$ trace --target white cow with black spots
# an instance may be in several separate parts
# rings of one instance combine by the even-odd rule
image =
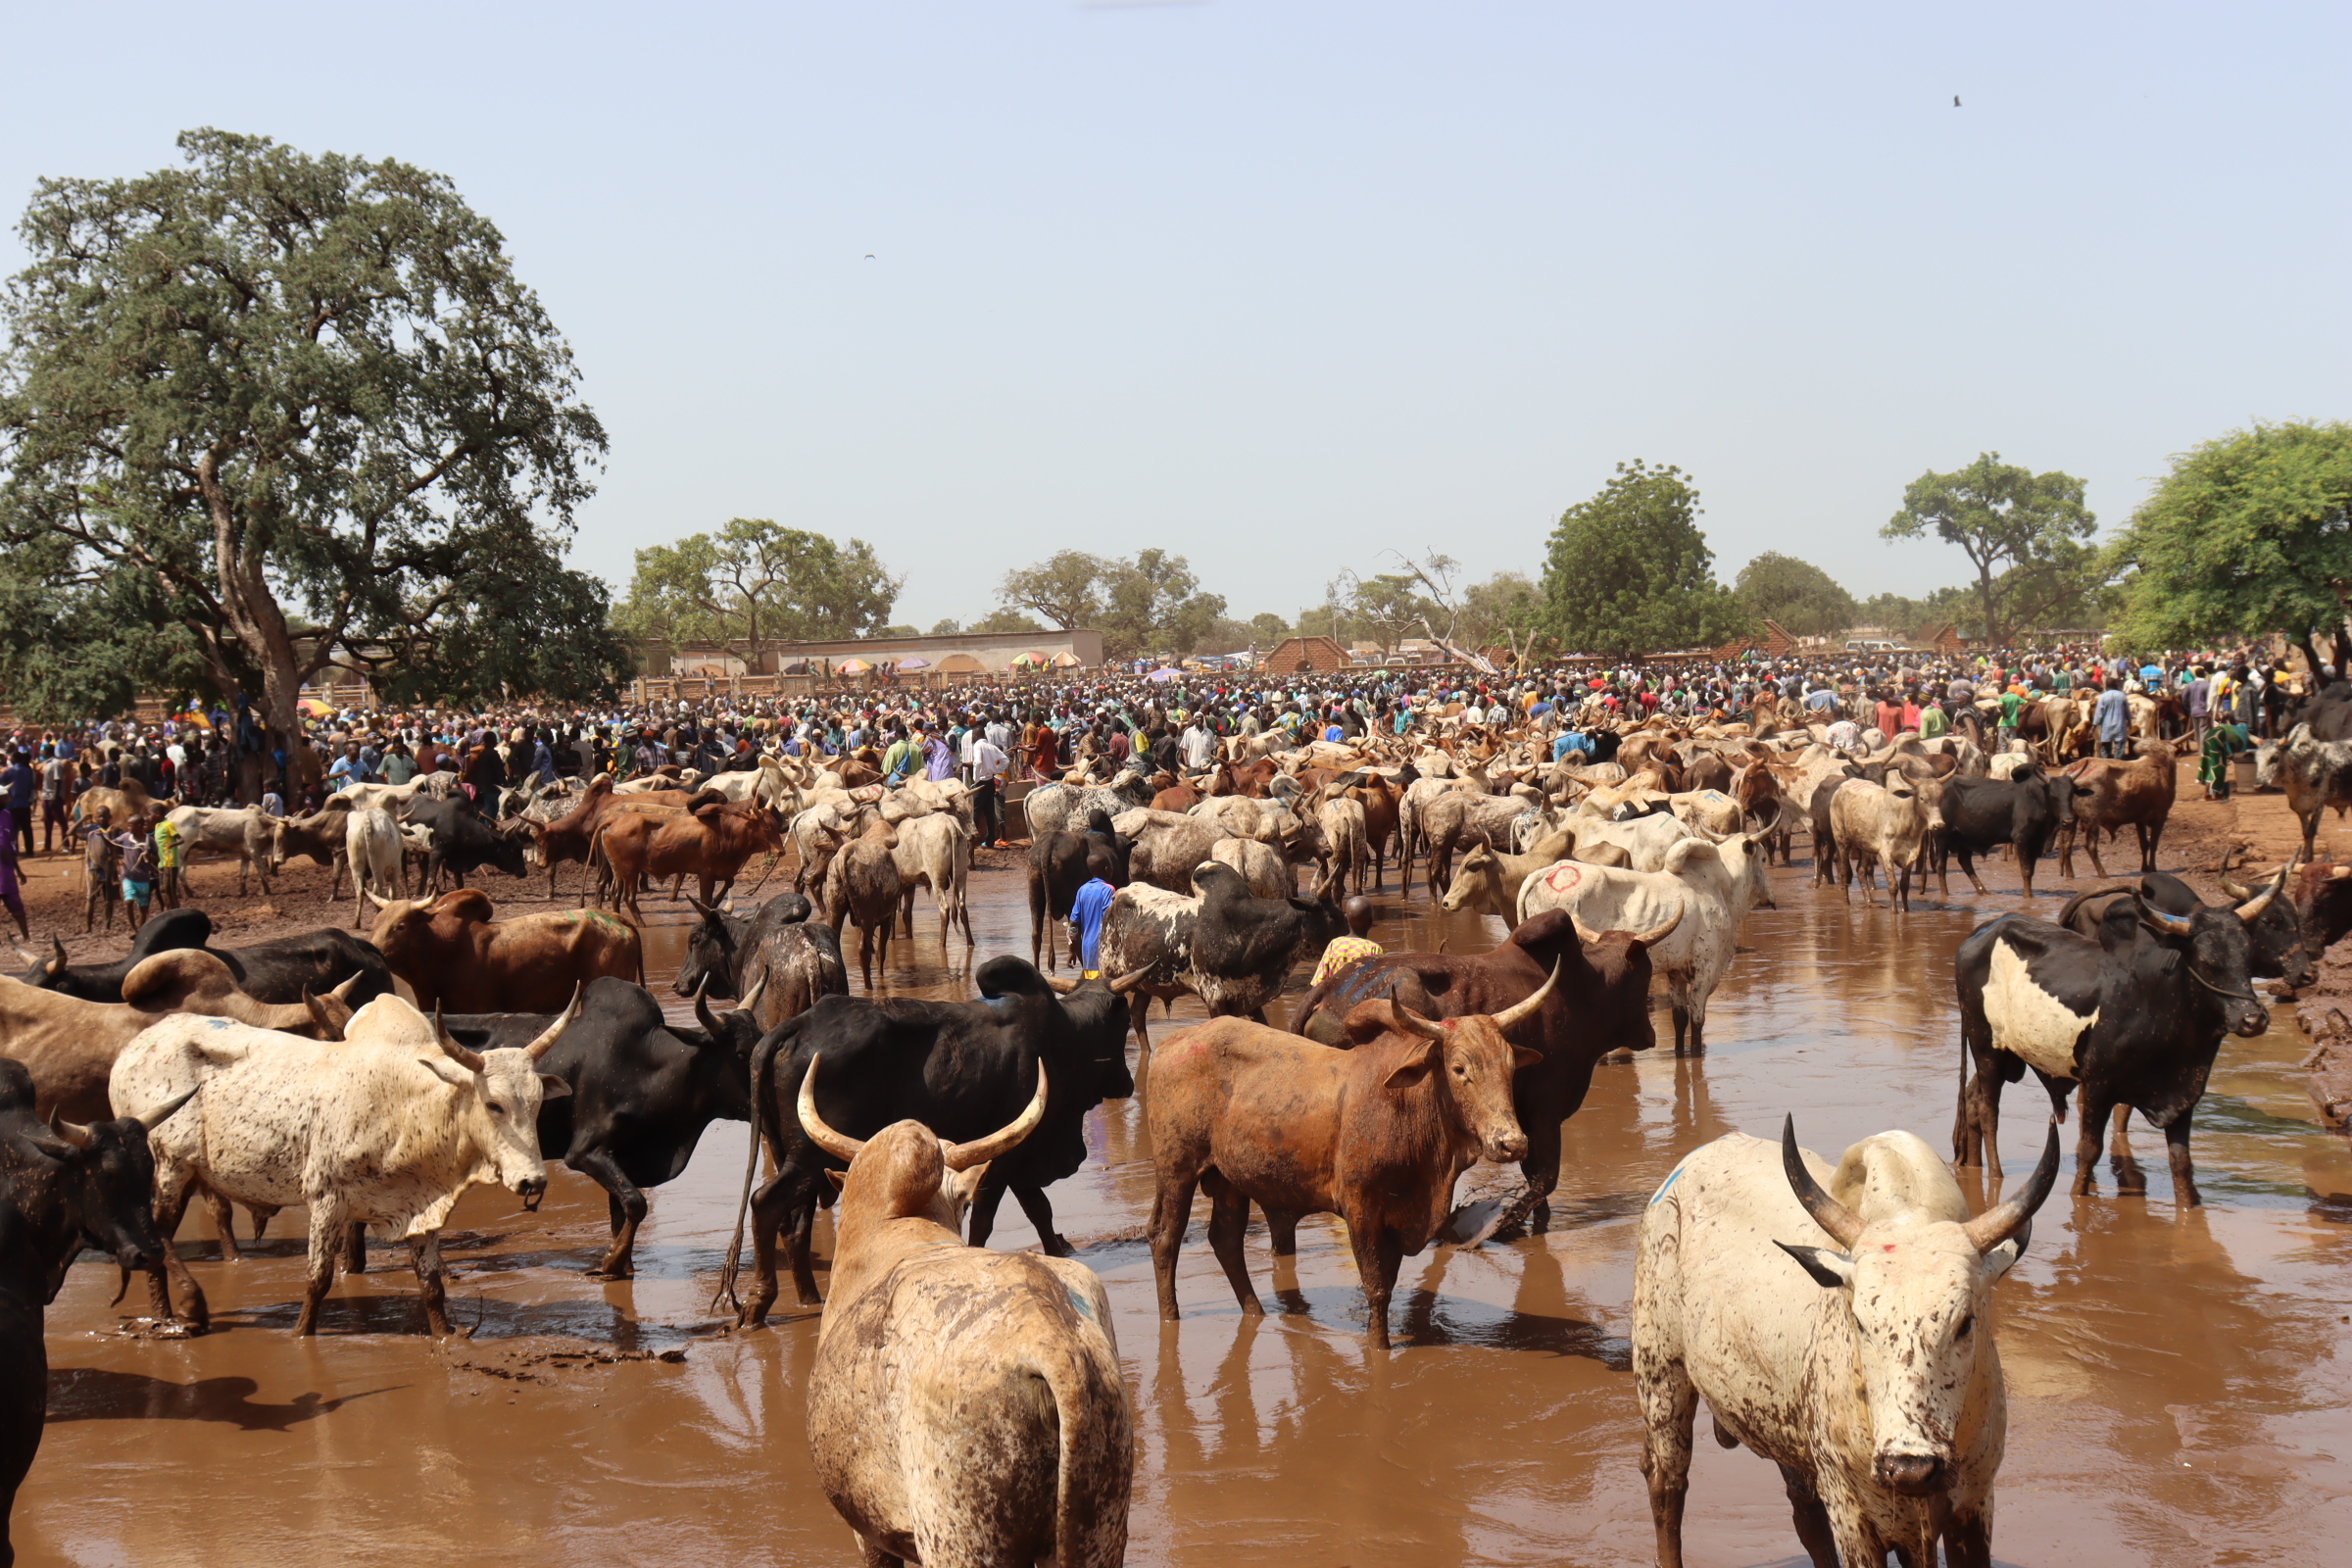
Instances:
[[[1643,1457],[1661,1568],[1678,1568],[1696,1402],[1705,1397],[1720,1445],[1743,1446],[1780,1466],[1801,1544],[1817,1568],[1885,1563],[1890,1549],[1916,1566],[1936,1563],[1938,1541],[1952,1568],[1990,1568],[1992,1488],[2005,1446],[2005,1389],[1988,1314],[1991,1287],[2029,1245],[2031,1217],[2054,1186],[2060,1149],[2054,1122],[2036,1173],[2018,1195],[1973,1218],[1954,1178],[1924,1142],[1908,1132],[1880,1133],[1846,1150],[1836,1169],[1796,1145],[1791,1121],[1780,1146],[1735,1133],[1686,1157],[1652,1197],[1640,1225],[1633,1311],[1633,1362],[1646,1434]]]
[[[239,1203],[270,1208],[308,1205],[310,1279],[296,1334],[312,1335],[351,1223],[374,1223],[384,1238],[408,1241],[431,1333],[449,1335],[438,1234],[460,1195],[476,1183],[504,1185],[534,1206],[547,1186],[536,1127],[542,1099],[569,1093],[563,1080],[538,1073],[536,1062],[579,1014],[577,991],[568,1010],[525,1048],[472,1053],[397,996],[380,997],[354,1014],[341,1043],[322,1043],[208,1017],[175,1016],[144,1031],[117,1059],[108,1090],[118,1115],[142,1115],[195,1088],[195,1102],[152,1134],[161,1234],[173,1234],[191,1193],[200,1187]],[[166,1271],[180,1285],[195,1329],[208,1324],[206,1300],[174,1249],[166,1249],[164,1265],[150,1277],[158,1317],[173,1316]]]

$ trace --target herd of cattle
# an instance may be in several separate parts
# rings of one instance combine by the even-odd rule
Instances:
[[[310,819],[206,811],[187,842],[237,856],[265,879],[295,853],[346,867],[373,927],[223,948],[198,908],[159,914],[114,963],[72,964],[62,946],[0,986],[0,1186],[24,1223],[0,1251],[0,1377],[40,1409],[41,1311],[85,1245],[145,1275],[160,1325],[202,1333],[205,1295],[169,1238],[200,1197],[231,1260],[237,1206],[256,1234],[285,1206],[309,1213],[309,1283],[296,1333],[311,1335],[338,1271],[365,1267],[364,1227],[408,1245],[428,1328],[447,1334],[439,1233],[461,1192],[498,1184],[535,1205],[559,1157],[608,1191],[612,1239],[589,1272],[626,1278],[650,1190],[678,1177],[712,1120],[752,1124],[738,1232],[717,1285],[747,1329],[774,1307],[780,1249],[801,1305],[825,1309],[806,1402],[819,1477],[872,1562],[1111,1564],[1122,1559],[1135,1425],[1102,1285],[1058,1234],[1048,1190],[1085,1162],[1084,1119],[1102,1101],[1142,1095],[1159,1183],[1149,1229],[1160,1315],[1177,1317],[1177,1258],[1199,1190],[1210,1199],[1207,1240],[1245,1313],[1260,1311],[1242,1248],[1251,1203],[1285,1254],[1305,1213],[1343,1218],[1379,1348],[1401,1257],[1549,1221],[1562,1140],[1602,1057],[1654,1045],[1649,997],[1662,984],[1679,1052],[1704,1052],[1708,1006],[1800,825],[1811,827],[1815,884],[1885,881],[1899,909],[1916,879],[2009,846],[2029,896],[2037,860],[2136,829],[2140,876],[2074,897],[2051,921],[2007,914],[1971,934],[1955,959],[1964,1052],[1952,1164],[1998,1168],[1999,1089],[2033,1069],[2053,1104],[2044,1155],[2021,1192],[1973,1219],[1949,1169],[1910,1133],[1879,1134],[1829,1162],[1796,1146],[1727,1137],[1685,1157],[1641,1218],[1633,1343],[1660,1560],[1676,1564],[1696,1397],[1707,1397],[1717,1438],[1778,1461],[1813,1560],[1989,1563],[1990,1497],[2005,1417],[1992,1335],[1975,1331],[2059,1171],[2058,1122],[2079,1096],[2076,1192],[2088,1193],[2111,1115],[2119,1182],[2144,1186],[2123,1136],[2131,1108],[2166,1132],[2178,1200],[2196,1202],[2187,1128],[2222,1040],[2268,1026],[2255,979],[2307,983],[2318,953],[2352,928],[2352,867],[2291,865],[2213,906],[2154,864],[2173,793],[2173,750],[2054,768],[1950,737],[1847,757],[1813,735],[1649,727],[1603,737],[1602,759],[1553,761],[1543,740],[1464,728],[1432,741],[1274,751],[1252,738],[1198,778],[1075,775],[1027,795],[1032,956],[979,961],[969,1002],[855,993],[841,938],[858,929],[864,987],[929,885],[942,945],[970,936],[971,801],[955,781],[895,789],[778,758],[715,779],[589,780],[477,806],[431,783],[358,787]],[[1509,932],[1485,954],[1389,953],[1322,978],[1276,1030],[1266,1014],[1298,966],[1345,930],[1338,900],[1389,882],[1419,872],[1444,908],[1498,915]],[[645,986],[639,898],[692,877],[696,914],[675,987],[698,1024],[671,1024]],[[2277,752],[2299,811],[2352,797],[2352,744],[2301,728]],[[468,874],[547,875],[577,862],[581,906],[504,919]],[[1115,886],[1094,974],[1064,978],[1055,935],[1093,877]],[[1524,1186],[1497,1209],[1453,1210],[1456,1180],[1481,1159],[1519,1165]],[[985,1250],[1006,1189],[1036,1228],[1045,1256]],[[39,1439],[38,1418],[0,1435],[0,1487],[21,1482]],[[1152,1043],[1147,1012],[1194,996],[1210,1017]],[[837,1205],[828,1293],[816,1283],[814,1218]],[[739,915],[727,895],[763,851],[772,856]],[[750,1230],[754,1278],[737,1298],[741,1229]]]

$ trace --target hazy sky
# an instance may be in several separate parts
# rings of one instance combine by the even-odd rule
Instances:
[[[824,6],[7,6],[0,29],[0,208],[17,212],[39,174],[124,175],[174,161],[173,133],[203,123],[441,170],[495,222],[574,348],[613,447],[573,559],[624,588],[634,548],[751,514],[871,541],[906,580],[900,620],[984,614],[1003,571],[1063,548],[1180,551],[1238,615],[1313,604],[1338,568],[1382,569],[1384,548],[1446,550],[1475,572],[1538,568],[1549,524],[1629,457],[1681,465],[1699,485],[1722,576],[1767,548],[1811,558],[1859,594],[1960,580],[1958,553],[1876,538],[1909,479],[1985,451],[2084,476],[2103,525],[2122,521],[2174,452],[2254,418],[2346,416],[2346,6],[2051,5],[1085,4],[877,1]]]

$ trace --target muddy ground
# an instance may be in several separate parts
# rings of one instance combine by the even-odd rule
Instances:
[[[1409,1259],[1396,1296],[1397,1349],[1369,1355],[1348,1250],[1336,1221],[1308,1220],[1296,1263],[1276,1267],[1253,1230],[1250,1262],[1274,1315],[1242,1319],[1196,1225],[1180,1273],[1181,1323],[1157,1322],[1143,1233],[1152,1171],[1139,1102],[1109,1103],[1089,1124],[1096,1160],[1052,1192],[1061,1227],[1105,1279],[1141,1420],[1131,1563],[1332,1565],[1629,1564],[1651,1558],[1626,1343],[1635,1215],[1680,1153],[1731,1129],[1772,1135],[1787,1111],[1819,1151],[1893,1126],[1947,1143],[1957,1057],[1948,955],[1976,922],[2023,906],[2012,861],[1991,864],[1989,897],[1926,898],[1905,917],[1807,889],[1803,860],[1743,932],[1743,955],[1716,1002],[1705,1059],[1655,1052],[1603,1071],[1568,1133],[1560,1217],[1549,1234]],[[718,1123],[680,1179],[655,1193],[635,1282],[586,1281],[606,1230],[602,1194],[561,1168],[539,1214],[478,1189],[461,1203],[449,1234],[454,1316],[472,1338],[438,1346],[414,1331],[413,1279],[379,1249],[377,1269],[337,1286],[316,1342],[289,1337],[300,1292],[302,1216],[287,1212],[251,1261],[219,1264],[202,1219],[182,1235],[222,1330],[198,1341],[146,1341],[122,1326],[144,1303],[91,1260],[77,1266],[49,1316],[53,1398],[46,1442],[15,1513],[24,1564],[402,1563],[852,1563],[851,1540],[810,1480],[799,1391],[813,1348],[814,1316],[785,1313],[772,1331],[735,1338],[710,1304],[745,1170],[746,1129]],[[2332,1564],[2352,1473],[2345,1355],[2352,1347],[2352,1152],[2317,1126],[2300,1065],[2310,1046],[2283,1004],[2266,1037],[2226,1042],[2194,1141],[2205,1206],[2175,1210],[2159,1156],[2146,1197],[2053,1197],[2027,1257],[1997,1292],[2011,1413],[1994,1552],[2002,1564]],[[1693,1565],[1802,1563],[1776,1471],[1750,1454],[1700,1445],[1686,1534]],[[2227,856],[2260,862],[2284,851],[2282,804],[2266,796],[2222,806],[2183,801],[2161,861],[2207,887]],[[295,868],[270,900],[216,901],[220,870],[198,869],[197,887],[233,941],[351,915],[318,898],[324,875]],[[968,958],[918,901],[915,940],[893,945],[890,993],[968,995]],[[974,902],[981,956],[1027,949],[1025,897],[1009,857],[989,857]],[[1501,924],[1434,914],[1391,886],[1379,937],[1393,948],[1492,941]],[[2027,1085],[2006,1101],[2001,1150],[2016,1174],[2039,1149],[2041,1098]],[[34,860],[42,937],[61,898],[79,931],[77,866]],[[666,1003],[683,915],[650,903],[649,967]],[[1026,1220],[1007,1203],[997,1245],[1031,1246]],[[2090,877],[2045,879],[2039,914]],[[493,879],[503,910],[539,907]],[[1502,1191],[1510,1178],[1482,1167],[1469,1184]]]

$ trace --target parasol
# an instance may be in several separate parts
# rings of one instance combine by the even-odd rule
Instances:
[[[1178,678],[1182,673],[1178,668],[1164,666],[1148,673],[1144,678],[1157,682],[1163,682]]]
[[[896,667],[902,671],[917,671],[931,667],[930,662],[918,656],[910,656],[899,662]]]
[[[1076,667],[1080,665],[1082,662],[1074,654],[1064,651],[1055,655],[1050,662],[1055,667],[1065,668]]]
[[[843,662],[835,667],[838,674],[861,674],[871,672],[874,667],[872,663],[859,659],[853,658]]]

